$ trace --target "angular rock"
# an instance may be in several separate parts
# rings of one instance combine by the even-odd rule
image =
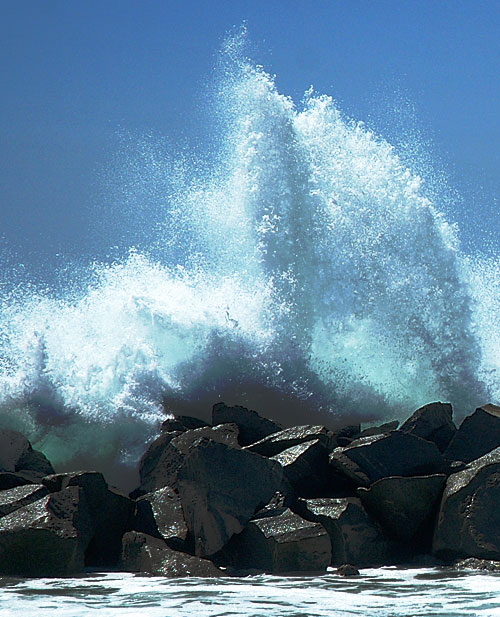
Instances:
[[[500,560],[500,447],[480,458],[471,462],[464,470],[451,475],[447,481],[440,508],[433,543],[433,553],[439,558],[447,561],[471,557],[482,559]]]
[[[19,432],[7,429],[0,429],[0,471],[15,472],[29,470],[37,472],[44,475],[54,473],[54,469],[44,454],[33,449],[29,441]]]
[[[137,500],[135,530],[162,539],[172,548],[179,550],[185,550],[188,531],[180,499],[177,493],[168,486],[146,495]]]
[[[399,431],[395,431],[391,433],[360,438],[345,447],[336,448],[330,455],[330,463],[334,468],[345,475],[360,486],[366,486],[384,477],[395,476],[403,476],[426,475],[441,473],[445,467],[444,459],[435,444],[410,434]]]
[[[480,457],[494,449],[500,446],[500,407],[492,404],[488,404],[476,409],[474,413],[465,418],[444,453],[445,459],[462,461],[468,463]]]
[[[355,425],[351,425],[345,426],[341,428],[335,432],[336,441],[338,446],[346,446],[350,444],[354,439],[360,438],[361,427],[359,423]]]
[[[214,577],[223,576],[224,572],[220,570],[210,561],[174,550],[169,547],[160,539],[135,531],[124,534],[120,565],[124,571],[144,573],[172,578],[177,577]]]
[[[321,524],[305,520],[290,510],[286,509],[277,515],[253,519],[241,533],[234,537],[224,550],[222,558],[235,568],[254,569],[274,574],[283,573],[314,572],[325,571],[331,560],[331,548],[328,534]]]
[[[435,402],[426,405],[418,409],[400,428],[401,431],[409,433],[435,443],[441,453],[445,450],[454,436],[457,430],[452,418],[452,408],[451,404],[444,404],[440,402]]]
[[[337,569],[337,575],[345,577],[357,576],[361,574],[360,573],[359,571],[356,567],[351,564],[341,564]]]
[[[329,467],[328,450],[319,439],[311,441],[306,441],[285,450],[270,459],[277,462],[283,467],[285,476],[297,495],[305,497],[314,497],[324,495],[331,483],[331,471]]]
[[[199,556],[207,556],[219,551],[234,534],[241,532],[256,511],[267,503],[280,488],[283,476],[282,467],[276,462],[253,453],[209,440],[203,440],[193,445],[178,474],[177,486],[188,528],[194,539],[195,554]]]
[[[205,427],[182,432],[164,433],[156,440],[151,445],[141,460],[139,467],[142,494],[152,492],[165,486],[175,487],[177,479],[177,474],[191,446],[197,441],[204,438],[238,447],[238,427],[234,424],[225,424],[215,427]]]
[[[466,558],[468,559],[459,560],[454,563],[453,567],[460,570],[472,570],[486,572],[500,572],[500,561],[489,560],[473,558]]]
[[[70,487],[60,492],[50,494],[30,504],[20,508],[0,518],[0,573],[4,575],[29,576],[39,577],[72,575],[83,571],[85,550],[90,539],[92,527],[82,490],[78,487]]]
[[[188,416],[182,415],[177,415],[172,418],[167,418],[163,423],[161,427],[161,432],[167,432],[178,431],[183,432],[187,430],[196,429],[205,427],[209,426],[208,423],[200,419]]]
[[[255,411],[239,406],[228,406],[223,402],[215,404],[212,411],[212,424],[215,426],[220,424],[235,423],[239,428],[239,434],[238,441],[241,446],[247,446],[256,442],[271,434],[282,430],[283,427],[272,421],[262,417]]]
[[[364,507],[382,526],[388,535],[398,540],[418,546],[418,552],[422,553],[430,549],[435,519],[447,477],[443,474],[438,475],[405,477],[389,477],[378,480],[368,488],[362,487],[358,488],[358,494]]]
[[[372,426],[365,429],[359,434],[359,437],[365,437],[387,433],[397,430],[399,423],[398,421],[392,421],[376,426]]]
[[[332,564],[337,566],[347,563],[360,567],[388,565],[399,561],[402,557],[402,550],[396,543],[389,540],[380,527],[366,512],[358,498],[319,498],[308,500],[300,500],[301,514],[306,518],[320,523],[326,530],[330,538],[332,555]]]
[[[28,505],[46,496],[49,492],[45,486],[41,485],[25,485],[10,489],[0,491],[0,517],[5,516],[18,509]]]
[[[35,484],[40,483],[44,475],[29,471],[27,472],[0,472],[0,491],[9,489],[29,484]]]
[[[287,449],[307,441],[318,440],[328,449],[331,449],[337,445],[334,433],[323,426],[305,425],[303,426],[291,427],[272,434],[248,446],[247,449],[267,457],[272,457]]]
[[[44,485],[52,491],[61,491],[69,487],[81,487],[86,499],[93,530],[91,539],[86,554],[86,565],[92,566],[113,565],[118,561],[121,549],[121,540],[124,533],[132,528],[135,503],[133,501],[121,494],[109,488],[102,474],[98,472],[82,472],[55,474],[44,478]]]

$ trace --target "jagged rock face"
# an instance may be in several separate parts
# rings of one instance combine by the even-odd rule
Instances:
[[[387,538],[379,524],[369,517],[358,498],[318,498],[320,499],[301,500],[301,513],[305,518],[321,523],[330,537],[332,557],[332,565],[352,564],[358,567],[385,565],[398,562],[401,558],[402,552],[401,548]]]
[[[382,526],[389,536],[401,541],[415,545],[417,552],[423,553],[429,550],[434,527],[434,521],[446,481],[446,477],[443,473],[438,475],[407,477],[391,477],[380,479],[368,488],[360,487],[357,492],[365,508]]]
[[[444,452],[457,431],[456,427],[452,419],[452,406],[449,404],[444,404],[440,402],[435,402],[424,406],[418,409],[400,428],[401,431],[410,433],[414,435],[435,443],[440,451]]]
[[[220,570],[210,561],[171,549],[160,539],[135,531],[124,534],[120,565],[124,571],[144,573],[172,578],[181,577],[214,577],[223,576],[224,572]]]
[[[203,440],[193,445],[179,472],[177,486],[188,528],[194,539],[195,551],[198,556],[207,556],[219,551],[234,534],[242,531],[257,509],[265,505],[281,486],[283,471],[279,463],[250,452],[235,448],[209,440]]]
[[[316,425],[305,425],[303,426],[291,427],[270,435],[248,446],[247,449],[267,457],[273,457],[287,449],[308,441],[319,440],[329,451],[338,444],[336,442],[335,434],[324,426]]]
[[[0,491],[0,517],[3,517],[46,496],[49,492],[45,486],[41,485],[25,485],[7,490]]]
[[[247,446],[256,442],[271,434],[282,430],[282,426],[268,419],[262,417],[255,411],[239,406],[228,406],[222,402],[214,405],[212,412],[212,423],[214,426],[228,423],[235,423],[239,428],[239,432],[238,441],[241,446]]]
[[[318,572],[325,571],[331,560],[331,546],[327,532],[321,524],[308,521],[286,508],[274,515],[264,516],[251,520],[243,532],[233,538],[224,550],[222,559],[235,567],[259,570],[268,573]]]
[[[141,460],[140,465],[141,490],[142,494],[149,493],[165,486],[175,487],[177,480],[177,475],[190,448],[196,441],[206,438],[233,446],[238,447],[238,427],[235,423],[221,425],[214,427],[205,427],[178,432],[164,433],[156,440],[151,445]]]
[[[66,576],[83,571],[85,552],[92,535],[92,524],[86,501],[81,488],[73,486],[56,493],[47,495],[0,518],[0,573],[7,575],[32,576]]]
[[[330,463],[338,472],[342,473],[360,486],[367,486],[383,477],[398,476],[429,475],[442,472],[445,467],[445,460],[435,444],[410,434],[399,431],[395,431],[391,433],[356,439],[348,446],[335,449],[330,456]]]
[[[135,525],[134,529],[165,541],[171,548],[182,550],[187,548],[186,543],[188,536],[188,530],[179,496],[171,487],[164,487],[137,500]]]
[[[474,413],[465,418],[444,453],[445,457],[450,460],[454,460],[463,461],[467,463],[482,456],[494,449],[500,446],[500,406],[489,404],[477,409]]]
[[[436,556],[445,560],[472,557],[496,560],[500,560],[500,447],[472,462],[464,470],[451,475],[448,479],[442,500],[433,541],[433,552]]]
[[[0,471],[12,472],[27,471],[31,471],[37,473],[41,477],[48,474],[54,473],[54,469],[44,454],[33,449],[27,438],[19,432],[6,429],[0,429]]]

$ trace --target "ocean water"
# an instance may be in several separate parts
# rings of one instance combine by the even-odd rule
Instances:
[[[110,482],[125,484],[123,469],[132,469],[168,411],[206,417],[217,400],[249,406],[285,424],[368,422],[408,417],[417,407],[434,400],[452,402],[458,418],[486,401],[499,401],[499,271],[497,257],[465,254],[460,247],[459,230],[444,217],[438,186],[420,177],[389,143],[358,121],[347,119],[331,97],[309,90],[299,104],[279,92],[272,77],[245,57],[238,36],[228,41],[221,55],[216,101],[209,120],[217,123],[217,138],[207,152],[155,155],[153,146],[142,140],[132,158],[143,161],[137,177],[130,166],[128,185],[147,187],[149,218],[141,211],[128,221],[141,241],[124,258],[102,263],[68,265],[64,283],[45,290],[9,269],[2,269],[0,316],[0,424],[23,431],[59,470],[92,467],[105,471]],[[96,228],[111,226],[118,212],[104,210],[96,214]]]
[[[330,573],[319,577],[281,577],[261,576],[238,579],[171,579],[137,576],[130,574],[99,574],[73,579],[0,579],[0,616],[5,617],[20,615],[27,617],[40,617],[56,615],[72,617],[87,617],[95,613],[101,617],[128,616],[139,617],[146,612],[151,617],[216,617],[231,616],[254,617],[343,617],[351,616],[376,617],[491,617],[500,615],[500,575],[458,572],[435,569],[409,569],[384,568],[362,570],[360,577],[342,578]]]

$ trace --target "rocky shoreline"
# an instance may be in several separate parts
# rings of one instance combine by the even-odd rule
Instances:
[[[56,474],[46,456],[34,450],[23,434],[0,428],[0,575],[31,577],[72,576],[91,568],[126,571],[171,577],[241,576],[251,573],[292,574],[318,574],[333,566],[340,575],[354,575],[358,568],[412,563],[446,565],[490,571],[499,570],[500,550],[500,407],[486,404],[464,419],[458,429],[453,422],[451,405],[437,402],[418,409],[401,427],[395,422],[362,430],[359,424],[334,431],[314,425],[285,428],[246,408],[218,403],[213,408],[211,424],[184,415],[165,420],[159,437],[150,445],[139,463],[140,485],[128,496],[108,486],[101,472],[89,471]]]

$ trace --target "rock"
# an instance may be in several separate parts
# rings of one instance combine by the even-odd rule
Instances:
[[[0,573],[6,575],[43,577],[75,575],[83,570],[85,550],[90,539],[92,528],[82,489],[75,486],[53,494],[48,495],[14,511],[0,519]]]
[[[468,559],[459,560],[454,563],[453,567],[460,570],[474,570],[484,572],[496,572],[500,571],[500,561],[489,560],[473,558],[466,558]]]
[[[284,511],[276,515],[263,517],[250,521],[244,531],[233,538],[224,550],[222,558],[235,568],[254,569],[273,574],[284,573],[317,572],[325,571],[331,560],[331,550],[329,537],[322,525],[308,521],[286,508]]]
[[[360,567],[388,565],[392,563],[397,563],[402,557],[402,549],[395,543],[390,541],[376,522],[369,517],[358,498],[319,498],[307,500],[299,500],[300,513],[309,520],[321,523],[330,537],[332,557],[332,565],[339,565],[347,563]]]
[[[285,450],[270,459],[277,462],[283,467],[284,474],[296,494],[305,497],[323,496],[331,484],[331,472],[329,468],[328,451],[320,440],[316,439],[312,441],[306,441]]]
[[[227,542],[233,534],[241,532],[256,511],[267,503],[280,488],[283,476],[283,471],[279,463],[252,453],[210,440],[203,440],[193,445],[178,474],[177,485],[188,529],[194,538],[195,553],[199,556],[207,556],[219,551]]]
[[[83,471],[74,473],[56,474],[44,478],[44,484],[50,491],[61,491],[69,487],[80,487],[85,496],[92,525],[92,536],[86,554],[86,565],[92,566],[113,565],[118,561],[121,549],[121,540],[124,533],[132,529],[134,509],[133,501],[121,494],[109,488],[102,474],[98,472]]]
[[[414,435],[435,443],[441,453],[445,450],[454,436],[457,430],[452,418],[452,406],[449,404],[444,404],[440,402],[435,402],[426,405],[420,408],[401,426],[400,430]]]
[[[152,493],[149,493],[137,500],[135,530],[162,539],[169,546],[177,550],[185,550],[188,531],[180,499],[177,493],[169,487],[164,487]]]
[[[29,441],[20,433],[16,431],[5,429],[0,429],[0,471],[15,472],[29,470],[37,472],[43,475],[54,473],[54,469],[44,454],[33,449]]]
[[[161,427],[161,431],[164,432],[178,431],[183,432],[187,430],[196,429],[205,427],[209,426],[208,423],[200,419],[188,416],[182,415],[177,415],[172,418],[167,418],[163,423]]]
[[[341,564],[337,569],[336,573],[340,576],[347,577],[356,576],[361,575],[359,571],[356,567],[351,564]]]
[[[220,424],[235,423],[239,428],[239,434],[238,441],[241,446],[247,446],[256,442],[271,434],[282,430],[283,427],[272,421],[262,417],[255,411],[239,406],[228,406],[222,402],[214,405],[212,412],[212,424],[215,426]]]
[[[29,484],[36,484],[40,483],[45,475],[39,473],[27,471],[28,472],[0,472],[0,491],[9,489]]]
[[[220,570],[210,561],[174,550],[169,547],[160,539],[135,531],[124,534],[120,565],[124,571],[144,573],[172,578],[177,577],[214,577],[223,576],[224,572]]]
[[[353,440],[359,438],[360,436],[361,427],[359,423],[355,425],[349,425],[341,428],[335,432],[336,441],[338,446],[346,446],[350,444]]]
[[[307,441],[318,440],[329,450],[337,445],[334,433],[323,426],[305,425],[303,426],[291,427],[270,435],[248,446],[247,449],[267,457],[272,457],[287,449]]]
[[[358,494],[365,508],[382,526],[388,535],[398,540],[418,546],[418,552],[424,553],[430,549],[435,519],[447,477],[443,474],[438,475],[405,477],[389,477],[378,480],[368,488],[362,486],[358,490]]]
[[[500,560],[500,447],[470,463],[463,471],[453,474],[448,478],[442,500],[433,541],[433,552],[437,557],[446,561],[471,557],[486,559]]]
[[[363,430],[359,435],[359,437],[365,437],[387,433],[397,430],[399,423],[398,421],[391,421],[381,425],[369,427]]]
[[[464,419],[458,430],[443,455],[448,459],[462,461],[468,463],[480,457],[494,449],[500,446],[500,407],[490,404],[477,408],[474,413]]]
[[[330,464],[338,471],[344,474],[354,482],[362,486],[366,486],[384,477],[397,476],[429,475],[442,472],[446,466],[442,455],[435,444],[410,434],[399,431],[395,431],[391,433],[356,439],[349,446],[336,448],[330,455]]]
[[[139,468],[141,483],[141,493],[145,494],[166,486],[175,487],[177,479],[177,474],[191,446],[197,441],[204,438],[238,447],[238,427],[234,424],[224,424],[216,427],[205,427],[197,429],[188,430],[184,432],[164,433],[156,440],[151,445],[141,460]]]
[[[46,487],[42,485],[24,485],[11,489],[0,491],[0,517],[6,516],[12,512],[44,497],[49,493]]]

